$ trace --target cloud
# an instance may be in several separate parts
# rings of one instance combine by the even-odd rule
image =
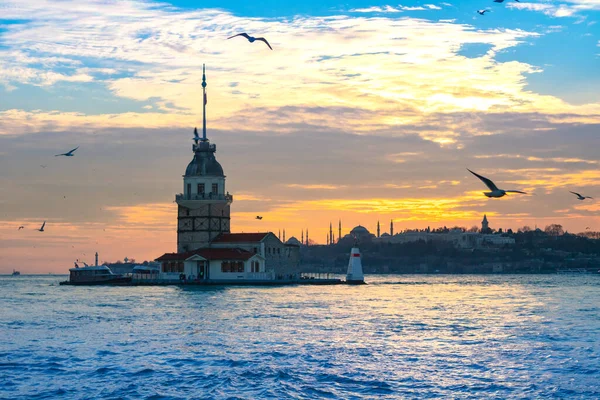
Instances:
[[[328,17],[301,16],[290,20],[243,18],[221,10],[184,10],[158,4],[127,2],[122,4],[85,2],[86,7],[73,7],[73,1],[45,4],[25,0],[7,8],[8,18],[24,21],[7,27],[2,38],[10,64],[0,67],[0,82],[13,88],[20,84],[51,85],[61,80],[91,81],[106,85],[113,95],[139,104],[135,110],[124,110],[119,114],[88,115],[51,109],[33,111],[3,110],[0,133],[29,132],[36,129],[64,129],[68,127],[181,127],[196,124],[200,110],[201,77],[200,64],[208,64],[208,92],[210,125],[220,129],[252,129],[262,131],[291,132],[301,125],[319,129],[335,127],[346,132],[366,134],[376,131],[400,131],[433,121],[430,130],[419,129],[418,135],[443,147],[463,147],[465,121],[447,128],[432,120],[442,113],[478,112],[487,113],[521,112],[570,113],[575,119],[598,113],[599,104],[571,105],[556,97],[537,94],[527,89],[527,75],[541,72],[540,68],[517,61],[498,62],[495,58],[497,54],[538,37],[539,33],[507,29],[477,29],[470,25],[410,18],[354,17],[343,15]],[[223,48],[223,38],[238,30],[239,26],[273,35],[276,52],[244,41],[231,41]],[[460,50],[468,44],[489,44],[489,50],[480,57],[464,57]],[[148,101],[153,103],[153,112],[148,112]],[[236,89],[235,95],[230,92],[233,82]]]
[[[317,184],[286,184],[287,187],[292,188],[297,188],[313,190],[332,190],[339,189],[344,187],[346,186],[341,185]]]
[[[357,8],[349,10],[350,12],[361,13],[375,13],[373,12],[382,13],[396,13],[401,12],[401,10],[397,8],[387,5],[385,6],[379,7],[381,6],[376,6],[365,8]]]
[[[546,15],[559,18],[564,17],[576,17],[581,11],[600,11],[600,2],[593,0],[566,0],[564,4],[540,3],[511,2],[507,4],[507,7],[522,10],[541,12]]]

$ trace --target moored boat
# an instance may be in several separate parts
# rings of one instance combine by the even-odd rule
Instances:
[[[69,269],[70,273],[68,281],[60,282],[61,285],[128,285],[131,281],[131,277],[113,273],[107,266],[102,265],[79,267],[76,262],[74,268]]]

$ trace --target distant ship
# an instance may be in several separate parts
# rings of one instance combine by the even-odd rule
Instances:
[[[12,276],[19,276],[20,274],[20,272],[13,269]]]

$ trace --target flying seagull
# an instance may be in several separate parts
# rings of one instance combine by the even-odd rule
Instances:
[[[495,0],[493,1],[497,3],[501,3],[505,0]]]
[[[258,220],[262,220],[263,217],[261,216],[256,216],[257,221]]]
[[[244,37],[251,43],[258,40],[259,41],[263,41],[272,51],[273,49],[272,48],[266,39],[262,37],[257,38],[252,36],[250,36],[246,33],[242,33],[226,38],[229,39],[239,36],[243,36]]]
[[[484,15],[486,11],[487,12],[489,12],[491,11],[486,9],[484,10],[477,10],[477,13],[481,14],[479,15]]]
[[[37,231],[44,232],[44,229],[46,221],[44,221],[44,222],[40,229],[36,229],[39,230]]]
[[[19,225],[18,230],[24,229],[24,226],[20,226]]]
[[[58,154],[54,156],[66,156],[71,157],[75,155],[73,153],[77,150],[79,146],[71,150],[66,153]]]
[[[528,193],[520,191],[514,190],[504,190],[500,189],[495,185],[493,181],[478,174],[468,169],[466,169],[481,180],[491,191],[489,192],[483,192],[483,194],[489,198],[499,198],[504,196],[508,193],[515,193],[526,194]]]
[[[586,198],[593,199],[592,197],[588,196],[582,196],[581,194],[574,192],[571,191],[569,192],[577,196],[577,199],[582,201],[586,199]]]

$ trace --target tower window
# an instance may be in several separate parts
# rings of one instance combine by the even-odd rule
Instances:
[[[187,185],[187,191],[186,195],[188,196],[188,199],[191,194],[191,185],[189,182]]]
[[[217,183],[213,183],[212,186],[212,193],[216,195],[217,193],[218,195],[218,185]]]
[[[205,192],[205,184],[203,183],[199,183],[197,186],[197,190],[198,194],[204,194]]]

